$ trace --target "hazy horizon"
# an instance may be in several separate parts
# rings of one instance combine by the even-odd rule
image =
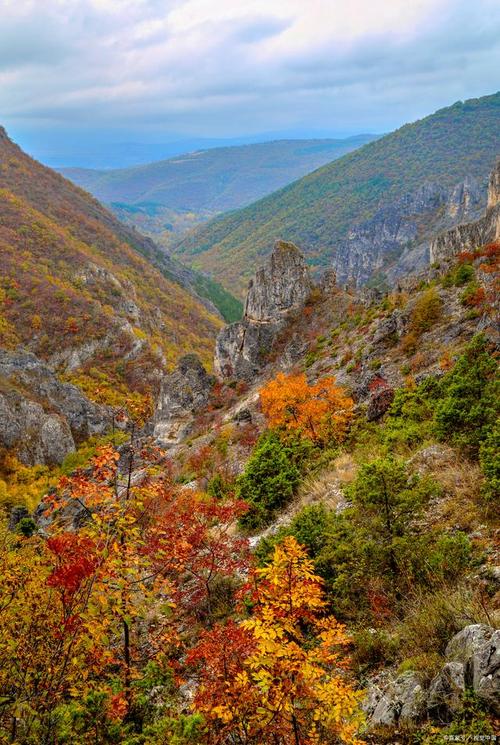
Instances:
[[[1,121],[12,137],[36,157],[53,158],[52,165],[79,165],[70,161],[55,163],[76,151],[116,144],[163,144],[178,140],[190,142],[243,140],[248,142],[286,137],[343,137],[364,133],[384,133],[457,101],[493,93],[499,88],[500,50],[500,4],[495,0],[421,0],[403,5],[399,0],[353,0],[348,4],[333,0],[265,0],[121,0],[20,0],[0,0],[0,101]]]

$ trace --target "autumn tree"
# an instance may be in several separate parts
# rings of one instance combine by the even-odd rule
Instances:
[[[145,731],[158,723],[158,733],[182,729],[175,712],[176,682],[183,677],[179,660],[203,629],[234,606],[234,592],[249,568],[248,542],[233,532],[235,522],[247,506],[229,499],[222,501],[174,484],[168,460],[157,450],[132,441],[118,454],[111,445],[100,447],[89,466],[61,479],[57,489],[46,497],[46,535],[23,536],[5,531],[0,536],[0,742],[7,731],[12,741],[46,743],[58,742],[63,721],[66,741],[86,743],[85,727],[89,727],[94,741],[104,741],[112,729],[114,741],[121,741],[129,731]],[[145,692],[158,686],[166,691],[162,708],[165,718],[161,725]],[[188,731],[192,720],[185,722]]]
[[[1,530],[0,542],[0,731],[9,732],[11,742],[53,743],[57,708],[65,699],[84,696],[91,680],[99,677],[111,658],[101,619],[88,617],[89,607],[99,573],[99,560],[93,543],[89,538],[66,532],[47,540],[37,535],[26,538]]]
[[[353,402],[343,389],[337,386],[333,377],[326,377],[313,384],[308,383],[305,374],[289,374],[279,373],[275,379],[264,385],[260,392],[261,405],[270,427],[282,429],[287,432],[297,433],[319,445],[323,445],[332,440],[341,441],[344,437],[349,423],[353,415]]]
[[[326,607],[320,579],[313,573],[313,566],[305,551],[293,537],[288,537],[275,548],[272,562],[266,567],[254,570],[243,598],[244,604],[251,607],[251,615],[239,623],[230,622],[204,634],[198,646],[189,655],[190,662],[199,665],[200,681],[194,705],[205,717],[208,728],[207,741],[212,745],[228,742],[237,742],[246,745],[312,745],[318,743],[356,742],[355,733],[360,723],[358,707],[359,697],[348,681],[345,648],[348,643],[344,628],[332,617],[325,614]]]

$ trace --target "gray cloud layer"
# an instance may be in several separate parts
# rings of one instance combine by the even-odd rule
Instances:
[[[45,0],[0,0],[0,108],[2,121],[15,129],[110,129],[132,135],[160,136],[169,132],[222,135],[300,128],[339,131],[385,130],[459,99],[492,92],[500,88],[500,3],[495,0],[301,0]]]

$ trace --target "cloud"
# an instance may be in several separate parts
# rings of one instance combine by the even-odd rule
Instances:
[[[460,98],[493,92],[497,88],[500,65],[500,4],[495,0],[377,0],[123,0],[0,0],[0,111],[7,126],[104,129],[111,128],[136,134],[181,131],[191,134],[227,135],[299,127],[353,131],[384,130]]]

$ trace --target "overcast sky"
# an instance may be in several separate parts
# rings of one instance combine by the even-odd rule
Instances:
[[[227,137],[277,131],[318,131],[334,133],[384,132],[457,100],[492,93],[500,88],[500,0],[0,0],[0,120],[12,134],[41,132],[118,137],[140,141],[159,141],[172,133],[194,136]]]

